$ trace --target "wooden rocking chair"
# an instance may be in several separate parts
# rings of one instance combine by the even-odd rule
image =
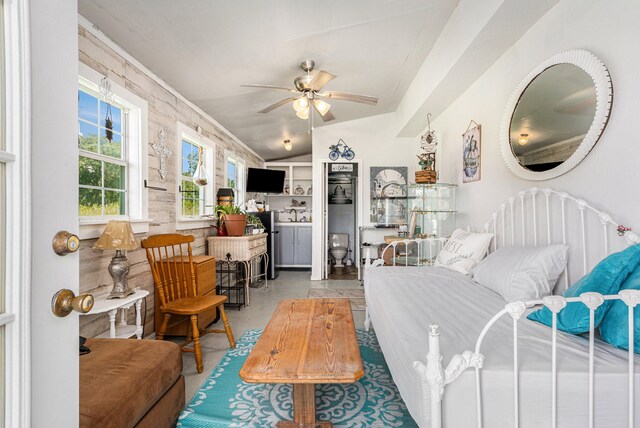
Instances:
[[[191,235],[169,234],[151,235],[140,243],[145,249],[152,273],[156,290],[161,302],[160,309],[164,315],[162,324],[157,332],[157,340],[162,340],[170,319],[172,315],[190,316],[190,324],[185,342],[180,345],[183,352],[195,352],[197,372],[202,373],[203,369],[200,337],[209,333],[226,333],[231,347],[236,348],[234,337],[225,312],[224,306],[227,296],[214,295],[196,296],[196,277],[193,265],[191,243],[195,238]],[[200,331],[198,327],[198,315],[217,307],[224,325],[224,330],[213,329]],[[186,348],[190,343],[194,344],[193,348]]]

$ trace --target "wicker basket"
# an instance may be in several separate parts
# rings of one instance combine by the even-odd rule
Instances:
[[[415,182],[418,183],[423,183],[421,184],[427,183],[431,184],[436,183],[437,179],[436,176],[436,172],[431,170],[419,170],[415,172]]]
[[[231,255],[231,260],[238,261],[246,261],[266,252],[266,233],[263,234],[249,235],[237,237],[221,237],[217,236],[208,238],[209,255],[214,256],[216,260],[223,261],[227,259],[227,254]]]

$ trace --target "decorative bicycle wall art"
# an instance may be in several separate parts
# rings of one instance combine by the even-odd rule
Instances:
[[[340,156],[349,161],[353,160],[355,156],[354,152],[341,138],[336,145],[331,145],[329,155],[330,160],[336,161]]]

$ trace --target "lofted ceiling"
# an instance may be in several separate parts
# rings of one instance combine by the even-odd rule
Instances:
[[[264,115],[256,112],[290,95],[283,91],[241,87],[240,84],[253,83],[292,87],[295,77],[305,74],[298,66],[305,58],[316,61],[315,72],[325,70],[339,76],[325,86],[326,90],[349,92],[380,97],[376,106],[330,99],[331,111],[337,119],[328,124],[395,111],[417,72],[456,6],[459,0],[324,0],[309,2],[286,0],[203,1],[199,0],[79,0],[79,13],[154,73],[209,114],[266,160],[282,159],[311,153],[311,142],[307,122],[296,117],[291,105],[283,106]],[[293,140],[293,150],[286,153],[281,142],[285,139]],[[313,127],[324,126],[316,114]]]

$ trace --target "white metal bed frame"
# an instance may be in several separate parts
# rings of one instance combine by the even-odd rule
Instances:
[[[557,428],[557,347],[557,314],[570,304],[582,304],[588,307],[590,312],[589,351],[589,427],[594,428],[594,311],[607,300],[621,300],[627,305],[629,318],[628,385],[628,427],[634,428],[634,309],[640,302],[640,290],[624,290],[615,295],[603,295],[593,292],[584,293],[578,297],[566,298],[560,295],[547,296],[539,300],[517,301],[509,303],[486,324],[478,337],[474,351],[465,351],[452,357],[448,365],[444,368],[440,351],[439,328],[437,324],[429,324],[429,349],[425,361],[415,361],[413,365],[421,379],[424,405],[421,426],[426,426],[430,418],[432,428],[442,428],[442,400],[446,385],[456,380],[467,368],[474,367],[476,372],[476,400],[477,426],[481,428],[483,424],[481,382],[480,372],[484,363],[484,357],[481,351],[483,340],[493,325],[507,313],[513,319],[513,393],[514,427],[519,427],[518,322],[527,308],[546,306],[552,313],[551,344],[551,427]],[[568,219],[570,207],[577,209],[582,275],[589,272],[587,244],[588,233],[587,215],[593,215],[602,228],[602,239],[605,256],[611,253],[609,236],[613,231],[624,237],[627,245],[638,244],[640,240],[637,235],[614,221],[611,216],[593,207],[583,200],[551,189],[534,187],[520,192],[503,203],[484,226],[483,231],[495,234],[489,251],[495,251],[498,246],[532,245],[562,243],[566,245],[570,244]],[[433,260],[433,248],[442,247],[446,239],[428,238],[424,239],[407,239],[391,243],[382,251],[382,256],[391,248],[393,253],[392,264],[396,267],[396,246],[402,243],[407,251],[413,246],[417,247],[417,260]],[[553,210],[558,204],[560,223],[559,239],[552,239],[555,234]],[[365,266],[370,268],[384,265],[384,257],[372,261],[367,258]],[[569,263],[561,281],[566,289],[569,285]],[[369,331],[371,320],[367,309],[364,327]],[[405,256],[404,265],[409,266],[409,258]],[[544,198],[540,207],[540,194]],[[427,394],[431,403],[427,407]],[[428,251],[429,259],[424,258]],[[425,240],[428,247],[424,250]]]

